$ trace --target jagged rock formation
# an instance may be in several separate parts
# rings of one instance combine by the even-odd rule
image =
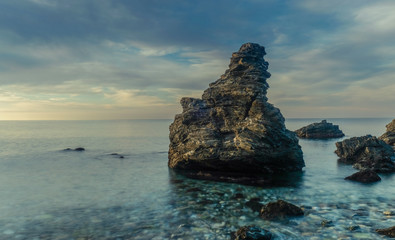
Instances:
[[[377,172],[395,172],[395,154],[392,148],[387,144],[383,141],[375,137],[370,135],[359,137],[355,137],[336,143],[337,150],[334,152],[340,157],[339,161],[349,164],[353,164],[353,167],[362,170],[369,169],[373,170]]]
[[[391,123],[387,124],[386,127],[387,131],[381,136],[378,138],[382,140],[393,147],[394,151],[395,149],[395,119],[393,119]]]
[[[333,125],[333,124],[326,121],[327,120],[322,120],[321,122],[317,123],[313,123],[297,130],[295,132],[300,138],[319,139],[339,138],[344,136],[344,133],[340,130],[338,125]]]
[[[374,171],[369,169],[365,169],[367,170],[362,170],[349,176],[345,178],[345,180],[358,181],[356,182],[366,183],[370,183],[374,182],[381,181],[381,179],[379,175]]]
[[[266,54],[264,47],[257,44],[248,43],[241,46],[238,52],[233,53],[228,70],[215,82],[210,84],[203,94],[201,99],[185,97],[180,100],[184,111],[176,116],[174,121],[170,126],[169,164],[169,168],[199,171],[203,173],[231,173],[260,174],[297,171],[301,171],[304,166],[303,155],[295,134],[285,128],[284,119],[280,111],[267,101],[266,92],[269,86],[265,80],[271,76],[267,71],[268,63],[262,58]]]

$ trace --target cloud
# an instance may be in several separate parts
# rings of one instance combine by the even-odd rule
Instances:
[[[264,45],[268,53],[266,58],[270,63],[269,100],[279,106],[286,117],[318,117],[322,114],[333,114],[340,117],[351,113],[384,116],[395,115],[391,106],[392,96],[395,56],[394,2],[390,1],[322,1],[312,0],[294,1],[254,0],[242,1],[230,0],[190,2],[186,1],[88,0],[53,1],[41,0],[17,1],[5,0],[0,2],[0,103],[3,110],[27,111],[36,108],[44,114],[46,109],[50,114],[62,110],[78,118],[88,118],[89,113],[96,117],[170,117],[180,111],[179,100],[182,96],[199,97],[208,84],[218,79],[227,67],[231,53],[235,51],[245,42],[256,42]],[[368,112],[363,106],[369,106],[375,110]],[[367,94],[380,97],[363,97]]]

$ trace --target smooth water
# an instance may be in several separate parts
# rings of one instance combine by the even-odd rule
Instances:
[[[361,184],[347,181],[343,178],[357,171],[350,166],[337,163],[337,157],[334,153],[336,140],[300,140],[306,164],[303,175],[289,186],[267,188],[187,179],[167,169],[168,127],[172,120],[134,120],[123,121],[0,121],[0,239],[199,239],[230,239],[230,233],[245,225],[256,225],[271,231],[279,239],[383,239],[374,229],[395,226],[395,208],[395,175],[381,175],[383,181],[372,184]],[[305,209],[305,216],[282,222],[265,221],[244,204],[252,198],[260,198],[262,204],[282,198]],[[328,121],[338,124],[348,137],[370,134],[378,136],[385,132],[385,126],[392,119],[328,119]],[[286,119],[287,129],[293,130],[322,119]],[[67,148],[85,147],[85,152],[62,151]],[[331,224],[322,225],[322,221],[332,221]]]

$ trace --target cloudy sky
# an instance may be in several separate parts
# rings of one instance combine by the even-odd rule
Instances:
[[[232,52],[236,51],[244,42],[255,42],[265,46],[272,76],[269,80],[269,102],[280,108],[285,118],[310,117],[324,118],[333,117],[395,117],[395,1],[372,0],[300,0],[296,1],[264,0],[203,0],[197,1],[177,0],[0,0],[0,120],[75,119],[129,119],[172,118],[181,111],[178,101],[183,96],[200,97],[202,92],[226,70]]]

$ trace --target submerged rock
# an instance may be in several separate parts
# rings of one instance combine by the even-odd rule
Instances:
[[[332,227],[334,225],[332,220],[324,220],[322,221],[321,222],[321,226],[324,227]]]
[[[271,202],[263,206],[260,212],[261,217],[268,220],[274,220],[283,219],[289,217],[303,216],[304,214],[303,210],[301,208],[282,200],[279,200],[275,202]]]
[[[323,120],[320,122],[311,124],[301,128],[295,131],[299,138],[318,139],[319,139],[339,138],[344,136],[344,133],[340,130],[338,125],[333,125],[333,124],[326,121],[327,120]]]
[[[115,157],[123,159],[124,158],[126,158],[122,155],[117,153],[111,153],[110,155]]]
[[[381,179],[378,174],[374,171],[370,169],[365,169],[367,170],[362,170],[349,176],[344,179],[354,181],[365,183],[370,183],[374,182],[381,181]]]
[[[395,119],[393,119],[392,122],[386,125],[386,132],[381,136],[379,138],[391,146],[395,149]]]
[[[253,211],[256,212],[260,212],[262,208],[264,205],[260,203],[260,199],[258,198],[253,198],[251,199],[244,204]]]
[[[268,63],[262,58],[266,54],[264,47],[253,43],[245,43],[238,52],[233,53],[228,70],[215,82],[210,84],[203,94],[201,99],[185,97],[180,100],[184,112],[175,116],[175,120],[170,126],[170,141],[168,157],[168,166],[174,169],[200,172],[199,177],[216,178],[212,175],[226,173],[233,173],[250,176],[255,174],[262,175],[273,173],[301,171],[304,166],[303,154],[295,133],[285,129],[284,119],[280,111],[267,101],[266,92],[269,86],[265,80],[271,76],[267,71]]]
[[[395,226],[392,227],[384,229],[377,229],[376,232],[382,235],[389,236],[387,237],[395,238]]]
[[[349,164],[353,164],[353,167],[362,170],[369,169],[373,170],[377,172],[395,172],[395,154],[392,148],[387,144],[383,141],[371,135],[367,135],[362,137],[355,137],[336,143],[337,150],[335,152],[339,157],[339,161]]]
[[[272,239],[272,234],[268,231],[264,229],[254,226],[244,226],[237,230],[237,232],[232,234],[231,239],[234,240],[268,240]]]

